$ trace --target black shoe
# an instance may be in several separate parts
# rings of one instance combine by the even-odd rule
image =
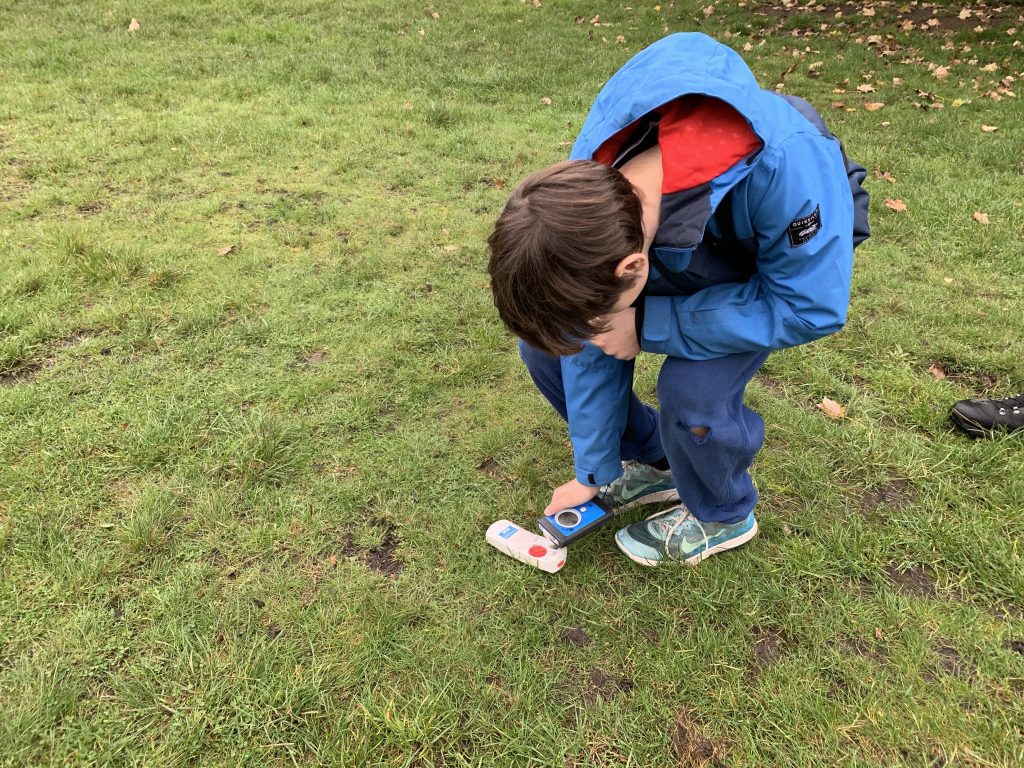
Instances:
[[[988,437],[992,431],[999,429],[1010,431],[1024,428],[1024,394],[1015,397],[999,400],[976,399],[960,401],[952,407],[951,418],[956,426],[973,437]]]

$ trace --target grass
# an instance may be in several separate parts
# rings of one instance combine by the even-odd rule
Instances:
[[[950,429],[947,409],[957,398],[1024,391],[1024,334],[1019,275],[1024,243],[1024,113],[1012,91],[1024,76],[1019,7],[912,6],[777,9],[764,3],[651,4],[338,2],[13,3],[0,6],[0,594],[0,765],[658,766],[1012,766],[1024,763],[1024,585],[1021,438],[969,441]],[[748,394],[768,423],[768,444],[756,463],[762,535],[744,550],[689,569],[641,570],[616,553],[609,530],[574,548],[567,569],[551,578],[498,555],[482,541],[486,524],[505,515],[527,523],[571,467],[563,428],[532,389],[490,304],[483,241],[510,188],[530,171],[564,157],[600,84],[634,52],[668,32],[700,29],[739,49],[761,81],[810,98],[871,175],[873,238],[858,252],[849,325],[839,336],[772,356]],[[846,419],[831,422],[813,407],[825,396],[847,405]],[[641,359],[637,387],[651,398],[658,361]]]

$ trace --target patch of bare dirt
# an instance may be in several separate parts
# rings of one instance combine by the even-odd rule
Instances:
[[[369,521],[374,526],[384,531],[380,544],[368,547],[357,545],[351,532],[345,534],[345,538],[339,551],[324,551],[311,567],[310,574],[312,583],[307,596],[310,601],[313,597],[324,570],[336,567],[339,559],[356,560],[370,569],[389,577],[399,576],[405,565],[395,555],[401,544],[397,525],[391,521],[384,518],[375,518]]]
[[[962,386],[971,392],[971,398],[986,398],[995,392],[1000,378],[991,372],[974,370],[968,365],[955,361],[938,361],[932,365],[942,368],[945,375],[945,379]]]
[[[571,627],[562,630],[559,636],[562,641],[570,645],[581,648],[589,645],[592,641],[590,637],[583,629]]]
[[[627,676],[610,675],[598,668],[592,671],[589,677],[589,684],[581,694],[581,698],[584,704],[591,706],[599,700],[608,700],[622,693],[627,693],[633,690],[635,686],[634,680]]]
[[[851,658],[856,657],[865,658],[876,663],[883,663],[887,657],[883,650],[874,647],[865,639],[845,636],[828,641],[829,646],[836,649],[844,658]]]
[[[37,374],[44,367],[42,363],[28,363],[4,372],[0,372],[0,388],[11,387],[32,382]]]
[[[913,502],[916,498],[916,491],[914,487],[909,481],[898,479],[880,485],[865,489],[856,501],[862,513],[871,513],[880,507],[886,507],[894,509],[901,509]]]
[[[480,471],[490,477],[497,477],[500,475],[497,462],[493,458],[489,457],[477,465],[477,470]]]
[[[105,206],[102,201],[94,200],[92,201],[85,202],[77,206],[77,211],[84,216],[92,215],[103,210]]]
[[[704,733],[701,725],[690,712],[684,710],[677,713],[671,736],[671,747],[680,768],[701,768],[705,766],[720,768],[724,766],[719,754],[720,750],[716,746]]]
[[[949,676],[962,680],[971,680],[976,676],[973,668],[956,649],[946,645],[941,645],[934,648],[934,653],[942,670]],[[923,675],[927,680],[934,682],[936,678],[932,673],[927,672]]]
[[[929,569],[922,567],[912,567],[906,570],[899,570],[896,565],[891,564],[884,567],[886,574],[896,592],[905,596],[931,598],[936,596],[936,590],[934,576]]]
[[[755,640],[751,647],[752,665],[757,668],[773,664],[782,658],[786,647],[791,641],[784,631],[772,629],[766,630],[756,627],[751,630]]]
[[[319,349],[315,349],[300,359],[300,365],[305,368],[314,368],[325,362],[329,358],[329,353],[325,350]]]
[[[390,577],[399,575],[403,567],[403,563],[394,556],[401,542],[397,534],[397,526],[389,520],[382,518],[373,519],[373,524],[384,529],[384,535],[381,543],[368,549],[363,558],[363,562],[371,569]]]

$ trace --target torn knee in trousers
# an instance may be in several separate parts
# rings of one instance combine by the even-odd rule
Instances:
[[[681,423],[678,425],[687,430],[696,444],[700,445],[705,443],[711,438],[711,428],[708,426],[688,426]]]

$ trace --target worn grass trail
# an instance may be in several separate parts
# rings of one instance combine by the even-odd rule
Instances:
[[[1024,484],[1020,436],[973,443],[952,431],[945,417],[955,399],[1024,390],[1024,327],[1019,276],[1024,243],[1024,119],[1016,89],[1024,73],[1019,7],[875,4],[868,7],[665,4],[335,2],[11,3],[0,5],[0,703],[0,765],[679,766],[1009,766],[1023,764]],[[483,543],[485,525],[503,515],[527,522],[571,466],[562,427],[533,391],[491,306],[482,243],[511,186],[532,170],[563,157],[601,83],[634,52],[668,32],[700,29],[739,49],[761,81],[810,98],[853,155],[871,169],[873,239],[858,253],[849,326],[835,338],[772,356],[748,396],[767,421],[769,441],[756,466],[762,535],[749,546],[693,569],[642,570],[616,553],[609,530],[574,548],[568,568],[551,578],[498,555]],[[651,397],[657,361],[641,359],[637,387]],[[835,422],[814,407],[826,396],[848,408]]]

